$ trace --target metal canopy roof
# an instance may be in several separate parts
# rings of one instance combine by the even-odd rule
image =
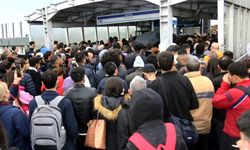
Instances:
[[[102,15],[106,15],[120,13],[138,11],[146,10],[159,9],[160,4],[160,0],[68,0],[56,4],[52,4],[46,8],[39,9],[35,12],[28,16],[26,16],[26,20],[31,24],[36,24],[34,23],[42,24],[43,19],[43,15],[42,11],[44,10],[47,12],[49,20],[53,22],[53,27],[65,27],[96,26],[96,17]],[[186,0],[186,1],[173,5],[173,16],[184,19],[217,19],[217,0]]]

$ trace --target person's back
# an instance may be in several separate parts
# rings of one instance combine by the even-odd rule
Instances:
[[[31,76],[34,83],[36,87],[36,90],[38,95],[41,94],[41,85],[42,87],[41,80],[41,75],[37,69],[38,69],[40,65],[39,64],[40,59],[36,57],[31,57],[29,60],[30,67],[27,71],[26,69],[26,73],[30,75]]]
[[[68,150],[68,149],[72,150],[76,149],[75,142],[76,138],[77,140],[78,132],[77,121],[76,121],[72,105],[71,101],[67,98],[63,98],[57,106],[61,111],[62,117],[62,121],[66,131],[66,140],[63,150]],[[56,91],[56,87],[57,75],[55,72],[51,71],[46,71],[48,72],[43,73],[42,78],[43,83],[45,86],[47,90],[41,94],[41,98],[46,102],[49,104],[49,103],[57,97],[59,96],[57,92]],[[30,116],[31,118],[33,114],[38,105],[35,99],[33,99],[30,103],[29,108]]]
[[[24,114],[19,108],[9,104],[8,100],[9,100],[10,93],[9,91],[6,83],[0,82],[0,96],[2,97],[0,101],[0,122],[2,122],[4,128],[5,128],[8,139],[8,146],[13,147],[17,147],[21,150],[29,150],[31,149],[30,144],[30,139],[29,141],[30,136],[30,132],[29,123],[28,119]]]
[[[121,103],[122,103],[124,99],[122,95],[123,90],[122,83],[120,79],[116,77],[110,77],[106,82],[105,84],[104,95],[98,95],[94,100],[94,109],[96,112],[97,117],[101,118],[105,120],[107,124],[106,135],[106,149],[109,150],[117,150],[118,148],[117,135],[117,118],[119,113],[122,108]]]
[[[172,53],[168,52],[162,52],[158,57],[158,63],[159,63],[163,73],[162,76],[153,81],[149,86],[151,88],[159,94],[161,95],[163,102],[163,107],[164,121],[168,121],[168,117],[170,113],[180,118],[185,119],[192,121],[193,119],[189,111],[198,108],[199,106],[198,100],[192,85],[189,79],[186,77],[177,73],[178,72],[173,70],[174,62],[174,57]]]
[[[159,94],[158,94],[154,91],[150,89],[141,89],[143,90],[139,90],[134,93],[134,99],[132,100],[128,110],[129,126],[132,133],[137,133],[138,134],[139,133],[147,143],[151,145],[156,149],[159,145],[170,146],[170,145],[166,145],[166,141],[173,139],[173,136],[176,135],[176,143],[171,143],[170,141],[172,147],[173,146],[177,150],[186,150],[187,148],[181,134],[177,128],[170,131],[167,130],[162,119],[163,118],[162,113],[162,100]],[[130,138],[127,144],[126,149],[131,150],[136,150],[140,148],[136,146],[138,145],[145,146],[142,142],[138,142],[142,140],[136,139],[139,137],[134,137],[135,134],[133,134]],[[167,137],[168,132],[177,133],[168,135],[172,139],[166,139]]]

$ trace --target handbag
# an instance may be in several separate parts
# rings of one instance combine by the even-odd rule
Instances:
[[[87,147],[93,148],[96,149],[106,149],[106,121],[102,119],[99,119],[99,112],[97,115],[97,119],[90,120],[89,124],[88,122],[88,128],[85,143],[84,145]]]
[[[184,140],[187,145],[192,145],[196,143],[197,143],[198,139],[199,139],[199,135],[195,127],[192,122],[186,119],[182,119],[171,114],[171,122],[181,130],[182,134],[182,136]]]

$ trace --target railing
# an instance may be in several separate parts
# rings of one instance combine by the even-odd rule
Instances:
[[[241,61],[243,59],[248,56],[248,53],[245,53],[245,54],[238,58],[235,62]]]

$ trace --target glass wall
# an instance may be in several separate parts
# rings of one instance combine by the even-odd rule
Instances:
[[[82,41],[83,41],[82,28],[80,27],[76,27],[78,28],[70,28],[68,29],[69,33],[69,41],[70,43],[74,43],[74,42],[78,43]]]

